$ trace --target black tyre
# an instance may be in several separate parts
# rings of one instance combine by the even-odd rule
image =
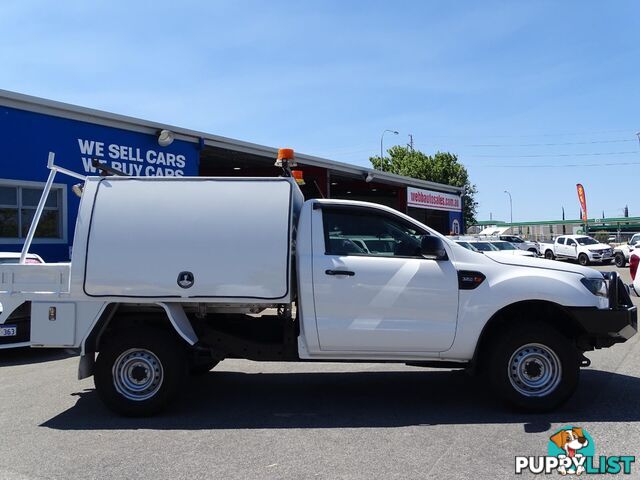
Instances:
[[[589,259],[587,255],[583,253],[580,253],[578,257],[578,261],[581,266],[587,266],[589,263]]]
[[[554,259],[554,255],[552,250],[546,250],[544,255],[545,259],[552,260]]]
[[[209,372],[219,364],[219,361],[215,360],[216,361],[211,361],[207,363],[203,363],[191,366],[189,370],[192,375],[203,375]]]
[[[495,391],[499,396],[517,408],[532,412],[548,411],[560,406],[569,399],[577,387],[579,379],[579,353],[573,342],[549,326],[530,323],[523,324],[500,332],[499,336],[494,337],[487,352],[488,359],[485,372]]]
[[[615,261],[615,265],[620,268],[624,268],[626,264],[626,260],[624,254],[618,251],[615,255],[614,259]]]
[[[188,364],[185,348],[179,341],[173,332],[152,328],[121,331],[119,335],[107,340],[102,346],[96,362],[94,381],[98,395],[108,408],[119,414],[127,416],[149,416],[160,412],[177,395],[188,372]]]

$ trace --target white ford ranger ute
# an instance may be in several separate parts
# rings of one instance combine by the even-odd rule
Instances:
[[[410,217],[382,205],[351,201],[309,199],[305,201],[293,178],[205,178],[86,177],[83,185],[71,263],[0,265],[0,324],[11,324],[13,312],[26,304],[31,310],[31,346],[77,349],[80,356],[79,378],[93,375],[98,394],[107,406],[123,415],[151,415],[161,410],[180,391],[189,372],[206,372],[226,357],[270,361],[344,361],[395,362],[432,367],[468,369],[487,378],[498,395],[522,410],[541,411],[555,408],[570,398],[578,383],[580,367],[590,364],[584,352],[626,341],[637,332],[637,313],[616,273],[606,274],[581,266],[517,256],[491,257],[465,249]]]

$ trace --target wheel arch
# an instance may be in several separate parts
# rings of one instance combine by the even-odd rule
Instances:
[[[144,324],[152,326],[161,326],[172,329],[179,337],[191,346],[196,343],[198,339],[188,318],[181,305],[176,303],[137,304],[113,302],[106,305],[92,327],[90,331],[86,336],[82,346],[82,354],[99,351],[100,344],[108,333],[116,329],[138,327]]]
[[[482,356],[490,343],[492,338],[512,322],[520,320],[512,317],[519,316],[523,320],[546,324],[555,329],[570,339],[577,339],[584,333],[584,329],[568,310],[559,304],[545,300],[526,300],[510,304],[497,311],[485,324],[480,334],[473,356],[472,365],[476,366],[482,362]]]

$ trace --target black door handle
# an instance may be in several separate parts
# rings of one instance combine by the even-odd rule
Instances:
[[[332,270],[330,269],[325,271],[325,274],[330,275],[339,275],[354,276],[356,272],[344,270]]]

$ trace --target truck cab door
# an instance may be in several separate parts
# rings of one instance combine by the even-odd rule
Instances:
[[[430,260],[420,256],[420,238],[429,231],[386,210],[360,206],[317,204],[312,216],[313,240],[313,286],[317,332],[321,351],[396,352],[435,352],[447,350],[453,342],[456,329],[458,306],[458,276],[451,260]]]
[[[562,256],[568,255],[567,248],[566,244],[565,246],[566,237],[558,237],[555,242],[555,251],[556,255],[564,255]]]

